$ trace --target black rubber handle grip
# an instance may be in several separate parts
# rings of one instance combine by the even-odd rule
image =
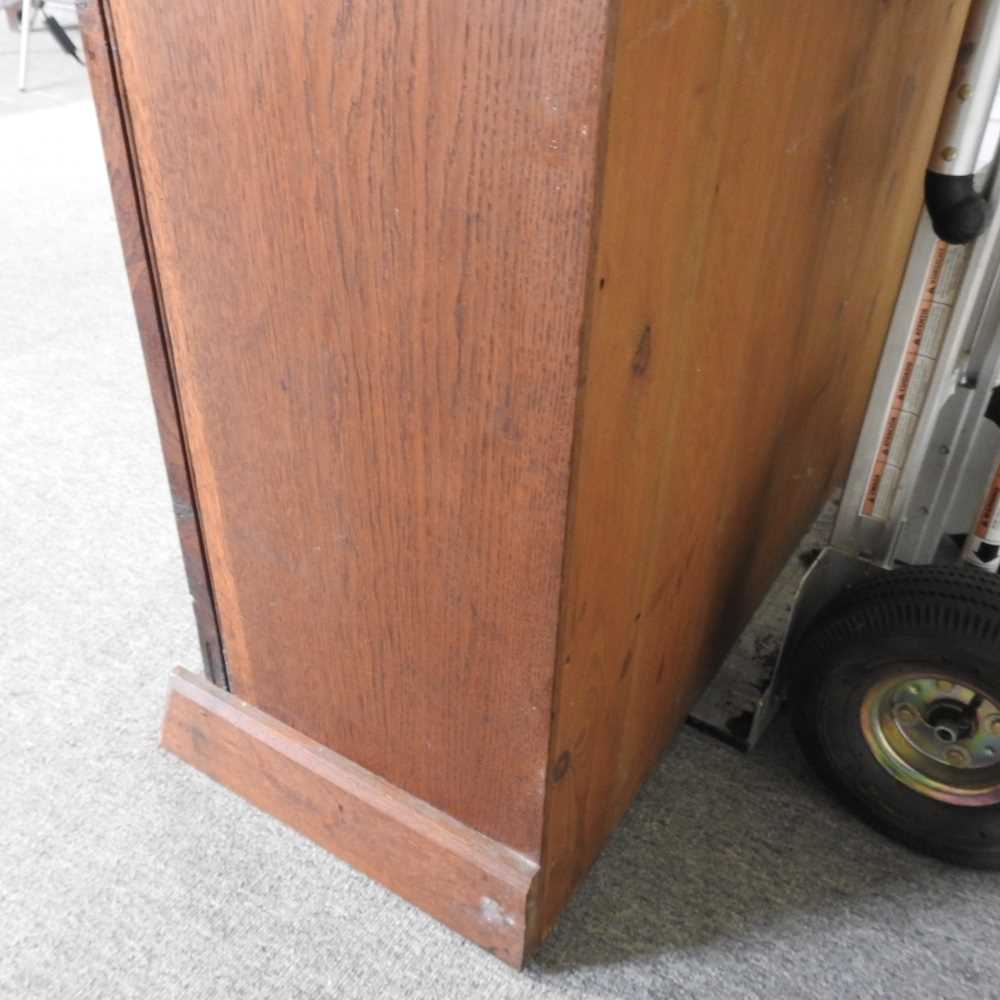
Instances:
[[[925,201],[934,231],[941,240],[951,244],[966,244],[977,238],[985,228],[987,220],[987,202],[983,196],[974,189],[974,175],[956,176],[941,174],[928,170],[925,179]]]

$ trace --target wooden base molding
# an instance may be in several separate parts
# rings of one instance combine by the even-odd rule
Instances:
[[[523,964],[533,938],[531,918],[538,867],[533,861],[479,833],[189,671],[178,667],[172,676],[161,742],[162,746],[250,802],[279,819],[453,929],[517,968]]]

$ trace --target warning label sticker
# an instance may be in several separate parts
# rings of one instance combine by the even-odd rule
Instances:
[[[919,306],[914,317],[903,360],[862,504],[861,515],[884,520],[888,518],[920,415],[926,402],[936,363],[940,354],[968,256],[966,248],[949,245],[939,241],[930,262]]]
[[[941,303],[925,300],[921,306],[921,312],[918,318],[918,328],[916,332],[915,342],[919,353],[923,356],[936,359],[940,350],[948,320],[951,314],[951,306]]]
[[[865,498],[865,511],[868,516],[887,520],[892,497],[894,495],[901,469],[883,462],[878,462],[873,471]]]
[[[917,415],[901,409],[894,409],[890,415],[879,454],[879,459],[889,465],[901,468],[910,444],[917,420]]]
[[[976,537],[987,543],[996,544],[1000,541],[1000,469],[995,475],[985,502],[978,518],[975,533]]]
[[[968,256],[967,247],[950,245],[939,241],[935,253],[929,275],[930,279],[924,293],[937,302],[954,306],[962,280]]]

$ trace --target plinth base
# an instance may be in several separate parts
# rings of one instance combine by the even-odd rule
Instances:
[[[537,941],[532,919],[537,863],[481,834],[196,675],[178,667],[172,678],[161,741],[163,747],[352,865],[456,931],[518,968]]]

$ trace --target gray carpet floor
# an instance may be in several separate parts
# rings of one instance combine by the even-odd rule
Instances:
[[[294,833],[156,748],[168,671],[176,662],[198,667],[198,652],[92,109],[78,80],[62,83],[61,99],[13,98],[13,62],[0,53],[4,99],[0,119],[0,819],[0,997],[21,1000],[97,1000],[101,998],[395,998],[449,1000],[508,998],[959,998],[1000,996],[1000,879],[946,867],[898,849],[846,816],[813,780],[780,720],[757,752],[745,757],[699,732],[685,731],[664,759],[543,950],[523,974],[512,971]],[[68,79],[73,64],[50,63]],[[35,86],[45,84],[41,60]]]

